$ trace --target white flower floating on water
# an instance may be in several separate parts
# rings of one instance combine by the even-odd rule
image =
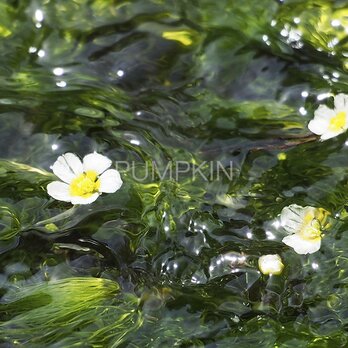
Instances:
[[[112,163],[110,159],[95,152],[84,156],[82,163],[79,157],[72,153],[67,153],[59,157],[52,167],[54,174],[64,182],[55,181],[48,184],[47,189],[49,195],[56,199],[74,204],[88,204],[93,202],[98,198],[101,193],[115,193],[122,185],[122,181],[119,172],[114,169],[108,169]]]
[[[319,138],[323,141],[334,137],[340,134],[345,132],[348,128],[348,95],[343,94],[339,94],[334,97],[334,109],[330,109],[325,105],[320,105],[318,109],[314,113],[314,119],[309,122],[308,127],[310,131],[316,134],[322,136]]]
[[[281,225],[290,235],[283,238],[282,242],[291,247],[299,254],[310,254],[320,250],[323,229],[326,227],[326,223],[329,212],[321,208],[316,208],[308,206],[304,207],[294,204],[293,204],[283,209],[280,216]]]
[[[275,255],[269,254],[271,255],[264,255],[259,258],[258,263],[259,268],[262,273],[266,275],[278,275],[282,273],[284,266],[284,265],[281,258],[278,254],[273,254]]]

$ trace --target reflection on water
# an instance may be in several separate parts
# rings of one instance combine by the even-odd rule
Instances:
[[[332,95],[347,93],[347,54],[348,12],[344,2],[319,0],[301,2],[292,0],[202,1],[118,1],[108,0],[36,1],[8,1],[0,3],[0,195],[0,238],[1,266],[0,342],[11,345],[63,347],[78,345],[169,347],[223,347],[280,346],[343,347],[347,345],[346,316],[347,239],[346,235],[347,157],[346,134],[321,143],[306,129],[315,109],[323,102],[332,107]],[[93,205],[75,207],[49,199],[45,187],[53,178],[50,167],[60,154],[71,152],[83,156],[95,150],[115,161],[134,164],[134,171],[125,166],[120,169],[124,184],[118,194],[101,196]],[[291,204],[325,208],[333,217],[319,252],[305,256],[296,254],[281,242],[284,234],[276,220],[282,208]],[[264,276],[258,271],[257,258],[267,254],[280,254],[285,267],[280,276]],[[183,161],[199,168],[204,175],[183,174],[175,181],[161,175],[168,164]],[[232,163],[232,177],[211,175],[211,161],[219,161],[226,169]],[[157,174],[142,181],[149,167]]]

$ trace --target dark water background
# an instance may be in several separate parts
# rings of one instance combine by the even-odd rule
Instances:
[[[307,125],[319,103],[333,104],[328,94],[348,93],[348,5],[346,1],[260,0],[133,1],[89,0],[29,1],[1,0],[0,5],[0,250],[1,270],[0,339],[3,347],[255,347],[346,347],[348,318],[348,243],[345,205],[348,199],[347,180],[348,148],[345,134],[321,143],[308,132]],[[209,179],[187,173],[174,180],[158,176],[139,181],[131,170],[121,169],[124,184],[118,193],[102,196],[92,205],[76,207],[48,198],[45,185],[53,179],[49,168],[61,153],[73,152],[82,157],[95,150],[116,161],[133,162],[138,178],[155,166],[161,174],[169,162],[187,161],[194,167],[200,166]],[[284,235],[271,224],[283,207],[293,203],[326,208],[334,219],[319,252],[308,256],[297,255],[280,241]],[[262,276],[257,269],[258,256],[270,253],[280,253],[286,266],[282,275],[275,277]],[[219,162],[226,168],[233,167],[233,180],[211,171],[210,163]]]

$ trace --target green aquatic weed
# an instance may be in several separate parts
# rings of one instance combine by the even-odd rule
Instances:
[[[142,323],[141,317],[137,310],[138,298],[131,296],[118,297],[120,290],[119,286],[116,282],[106,279],[81,277],[79,278],[70,278],[39,283],[34,285],[22,286],[12,290],[4,296],[0,305],[0,311],[2,315],[2,321],[0,325],[0,340],[10,343],[20,342],[32,346],[49,346],[54,343],[62,346],[107,345],[111,347],[117,347],[124,339],[128,333],[140,327]]]

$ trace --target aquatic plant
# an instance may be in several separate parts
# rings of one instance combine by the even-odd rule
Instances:
[[[58,158],[52,167],[54,174],[64,182],[55,181],[47,185],[47,191],[49,195],[56,199],[74,204],[88,204],[93,202],[98,198],[101,193],[115,193],[122,185],[122,181],[119,172],[114,169],[108,169],[112,164],[111,160],[104,156],[97,153],[93,153],[85,156],[82,162],[75,154],[67,153]]]
[[[330,109],[325,105],[320,105],[318,109],[314,113],[314,119],[309,122],[308,126],[309,130],[316,134],[320,135],[320,140],[326,140],[336,136],[344,132],[348,129],[348,95],[343,94],[339,94],[334,97],[334,109]]]
[[[1,316],[0,329],[0,341],[6,342],[10,344],[24,344],[32,347],[79,346],[104,346],[115,347],[119,346],[130,332],[138,329],[142,322],[141,316],[137,309],[137,298],[130,296],[120,296],[118,284],[110,280],[95,278],[81,277],[77,278],[69,278],[19,286],[14,286],[2,299],[0,305]]]
[[[293,204],[283,209],[280,216],[281,225],[289,235],[283,238],[282,242],[291,247],[299,254],[312,254],[320,249],[323,230],[325,229],[329,212],[321,208],[308,207],[303,207]]]
[[[51,1],[0,1],[0,220],[0,346],[59,347],[241,347],[305,347],[326,348],[347,346],[348,212],[346,105],[347,87],[347,11],[344,1],[315,0],[177,1],[138,0],[130,1],[99,0]],[[114,166],[119,172],[103,185],[116,194],[102,193],[102,176]],[[82,159],[85,154],[98,156],[87,171]],[[103,173],[101,163],[110,164]]]

